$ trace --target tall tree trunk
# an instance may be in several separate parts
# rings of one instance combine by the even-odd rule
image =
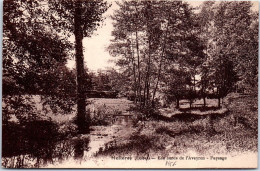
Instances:
[[[157,90],[161,75],[162,66],[164,53],[165,51],[166,41],[168,34],[168,28],[169,24],[168,22],[166,29],[166,33],[164,39],[164,41],[161,54],[160,57],[160,59],[161,57],[158,71],[157,78],[157,79],[154,91],[153,90],[152,103],[154,103],[154,101]],[[171,16],[169,16],[168,21],[170,17]]]
[[[152,35],[153,35],[151,22],[153,18],[152,17],[150,12],[151,8],[151,2],[147,1],[147,2],[144,15],[145,15],[146,21],[147,30],[148,36],[148,57],[147,66],[145,82],[146,86],[146,105],[147,107],[150,103],[150,78],[151,62],[151,52],[152,48],[151,47]]]
[[[136,78],[135,65],[133,66],[134,74],[134,81],[135,79],[134,83],[134,87],[135,97],[134,102],[136,105],[138,97],[137,86]]]
[[[146,105],[149,105],[150,101],[150,71],[151,65],[150,67],[151,63],[151,46],[150,37],[149,39],[149,44],[148,49],[149,47],[148,61],[147,65],[146,80],[145,78],[146,82]]]
[[[220,109],[221,105],[220,100],[221,102],[220,92],[219,88],[217,88],[218,100],[218,106]]]
[[[143,107],[147,106],[146,105],[146,81],[144,84],[143,94],[143,98],[144,102],[143,103]]]
[[[157,79],[155,87],[153,93],[152,100],[152,104],[154,101],[157,90],[159,82],[159,81],[161,74],[162,60],[162,58],[160,61],[158,74],[157,75]]]
[[[193,98],[192,95],[193,97],[192,92],[192,85],[190,88],[190,92],[189,96],[190,96],[189,98],[190,110],[192,107]]]
[[[133,68],[134,80],[134,90],[135,94],[134,103],[137,103],[138,95],[138,89],[136,77],[136,67],[134,54],[132,48],[132,44],[130,40],[130,50],[132,61]]]
[[[176,98],[176,108],[179,109],[179,98]]]
[[[140,64],[140,60],[139,47],[138,36],[137,27],[136,29],[135,35],[136,37],[136,43],[137,57],[137,62],[138,74],[137,87],[139,102],[143,101],[141,99],[141,79]]]
[[[146,98],[147,99],[147,105],[149,105],[150,102],[150,78],[149,77],[150,77],[150,74],[148,73],[148,75],[147,75],[147,93],[146,94],[147,97]],[[149,71],[150,69],[148,70],[148,72],[151,72]],[[149,67],[150,68],[150,67]]]
[[[196,92],[196,87],[195,89],[196,85],[196,83],[195,74],[193,78],[195,78],[193,80],[194,92]]]
[[[206,106],[206,98],[204,94],[203,99],[203,104],[205,108]]]
[[[83,51],[83,47],[82,43],[83,37],[83,31],[81,27],[82,23],[81,22],[81,12],[82,14],[81,7],[81,1],[79,0],[77,1],[76,2],[76,6],[74,14],[74,26],[75,44],[76,60],[77,80],[77,117],[78,133],[88,133],[89,131],[89,120],[86,119],[86,109],[84,84],[84,68]]]
[[[139,48],[138,33],[138,27],[136,24],[135,29],[135,35],[136,45],[137,61],[137,70],[138,72],[137,85],[138,99],[141,104],[142,101],[141,85],[141,78],[140,63],[140,55]],[[135,16],[137,20],[138,18],[139,13],[138,11],[136,3],[135,6],[136,15]]]

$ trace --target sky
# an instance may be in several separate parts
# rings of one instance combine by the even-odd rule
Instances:
[[[95,72],[100,69],[102,70],[107,68],[108,67],[113,67],[115,66],[113,62],[110,61],[114,59],[109,53],[106,49],[109,46],[110,42],[113,38],[111,34],[113,30],[112,20],[109,16],[113,14],[113,11],[117,9],[118,8],[116,4],[111,2],[111,0],[110,0],[109,4],[113,4],[112,5],[103,15],[105,17],[104,21],[100,27],[94,33],[90,38],[84,38],[83,40],[84,52],[84,61],[87,66],[89,70]],[[73,68],[71,67],[75,67],[75,61],[73,60],[69,60],[68,63],[68,67]]]
[[[110,0],[109,3],[113,4],[112,5],[107,11],[107,12],[103,14],[105,18],[103,24],[94,33],[90,38],[84,38],[83,40],[84,52],[84,61],[87,66],[89,70],[89,71],[96,72],[99,70],[103,70],[110,67],[114,67],[115,66],[113,62],[114,58],[115,57],[110,56],[109,52],[106,49],[109,45],[112,38],[111,32],[113,31],[112,19],[108,16],[112,15],[114,10],[118,9],[118,6],[112,1],[114,0]],[[197,7],[203,3],[203,1],[196,1],[186,0],[191,6],[196,7]],[[71,68],[75,67],[75,61],[73,60],[69,60],[67,65],[70,69]],[[253,10],[257,11],[259,6],[258,1],[254,1],[254,8]]]

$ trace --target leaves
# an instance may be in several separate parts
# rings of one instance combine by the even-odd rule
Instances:
[[[102,15],[109,7],[108,3],[101,0],[90,0],[92,1],[86,0],[82,1],[74,0],[69,1],[65,0],[51,0],[53,1],[49,1],[49,9],[48,13],[51,14],[51,15],[48,20],[56,29],[60,29],[64,32],[68,31],[69,35],[70,35],[74,34],[75,30],[74,25],[74,16],[75,10],[81,10],[80,11],[82,12],[81,19],[81,24],[82,25],[78,27],[81,27],[83,31],[84,37],[90,37],[93,32],[99,25],[99,23],[103,21],[103,19]],[[77,9],[76,3],[80,3],[80,7],[81,8]]]
[[[201,12],[197,15],[200,21],[201,33],[202,37],[203,35],[204,43],[207,46],[208,66],[215,75],[213,79],[215,79],[215,86],[221,87],[225,94],[231,91],[235,84],[239,85],[240,88],[244,87],[248,88],[249,82],[245,81],[249,79],[244,76],[254,72],[255,76],[251,75],[250,78],[252,82],[257,82],[257,72],[258,68],[249,61],[254,61],[257,63],[258,48],[253,44],[258,44],[258,28],[254,27],[254,29],[252,30],[254,23],[258,23],[258,19],[254,17],[256,14],[251,11],[252,3],[244,1],[245,2],[226,2],[216,3],[204,2]],[[254,37],[248,38],[248,36],[254,34]],[[256,83],[249,85],[255,87]],[[257,34],[252,33],[252,31],[257,32]]]
[[[168,72],[164,69],[169,68],[177,63],[180,63],[187,66],[192,65],[198,66],[200,64],[203,57],[203,48],[198,37],[194,34],[196,31],[195,27],[194,16],[188,4],[180,1],[125,1],[118,4],[119,8],[112,17],[114,21],[114,30],[112,34],[114,37],[108,49],[111,55],[118,57],[117,59],[117,63],[125,72],[131,81],[129,90],[138,92],[138,97],[147,95],[146,99],[149,103],[149,98],[155,99],[155,97],[158,85],[162,86],[162,80],[173,73]],[[153,93],[152,97],[149,92],[151,89]],[[141,95],[141,90],[145,91],[143,95]]]
[[[108,8],[107,3],[101,0],[91,1],[51,1],[39,0],[35,1],[7,0],[4,3],[3,30],[4,28],[3,55],[3,94],[6,98],[9,95],[14,96],[18,94],[22,95],[26,94],[41,95],[47,105],[48,103],[54,111],[59,107],[64,111],[70,111],[75,102],[76,90],[76,74],[65,66],[68,58],[73,57],[73,43],[68,40],[74,32],[74,13],[76,9],[76,3],[80,3],[82,12],[81,23],[78,27],[82,29],[84,36],[90,36],[102,19],[102,15]],[[22,115],[27,111],[22,112],[24,102],[22,97],[20,103],[15,105],[17,108],[21,107],[17,112]],[[84,74],[83,82],[86,82]],[[84,88],[88,88],[86,85]]]

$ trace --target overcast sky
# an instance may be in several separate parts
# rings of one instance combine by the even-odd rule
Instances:
[[[109,15],[112,15],[114,10],[118,8],[117,5],[110,0],[110,3],[112,3],[112,5],[104,15],[106,18],[103,23],[102,27],[98,28],[96,32],[90,37],[92,38],[84,38],[83,42],[84,50],[84,60],[87,66],[90,71],[95,71],[95,72],[99,69],[105,69],[108,67],[112,67],[114,66],[113,62],[108,62],[114,59],[109,54],[108,50],[107,52],[105,48],[109,45],[110,41],[113,37],[111,36],[111,32],[113,29],[112,21],[109,17]],[[194,7],[201,5],[204,1],[187,1],[188,3]],[[70,60],[69,62],[68,60],[68,67],[72,68],[76,66],[74,60]],[[258,1],[255,1],[254,4],[255,9],[253,10],[258,10]]]

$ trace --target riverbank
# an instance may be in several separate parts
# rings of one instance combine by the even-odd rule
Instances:
[[[194,117],[194,115],[187,115],[185,119],[178,119],[174,118],[170,120],[157,120],[153,119],[137,123],[133,129],[135,130],[131,136],[125,142],[106,149],[98,154],[102,156],[109,156],[117,154],[126,155],[155,155],[159,154],[163,156],[184,154],[193,151],[199,155],[228,155],[232,153],[240,154],[249,151],[255,153],[257,152],[257,97],[247,96],[240,96],[236,94],[230,94],[223,102],[229,111],[228,114],[211,117],[210,115],[206,117]]]
[[[77,135],[75,132],[75,124],[73,123],[74,113],[66,115],[43,115],[51,119],[32,122],[24,127],[19,127],[18,123],[15,123],[15,119],[9,127],[3,127],[5,139],[4,143],[7,156],[3,156],[2,165],[7,168],[56,167],[73,167],[73,163],[79,167],[108,167],[113,168],[112,163],[122,163],[122,168],[131,168],[131,162],[135,161],[135,166],[161,168],[165,162],[164,158],[179,157],[186,156],[197,157],[226,156],[229,162],[245,159],[246,154],[254,157],[257,153],[257,97],[234,94],[230,94],[224,101],[224,105],[228,112],[217,114],[210,114],[208,110],[206,115],[197,115],[191,112],[189,113],[175,114],[169,112],[169,110],[159,110],[161,117],[148,118],[145,120],[137,120],[141,113],[133,110],[133,102],[123,99],[89,99],[90,103],[87,111],[90,112],[92,118],[96,118],[96,125],[92,125],[90,134],[86,135]],[[176,168],[185,166],[183,162],[178,161]],[[205,161],[200,161],[197,166],[202,166]],[[209,166],[214,166],[214,159],[212,159],[213,164]],[[162,160],[158,160],[159,155]],[[170,163],[175,161],[168,160]],[[155,165],[158,162],[162,164]],[[15,140],[19,138],[19,142]]]

